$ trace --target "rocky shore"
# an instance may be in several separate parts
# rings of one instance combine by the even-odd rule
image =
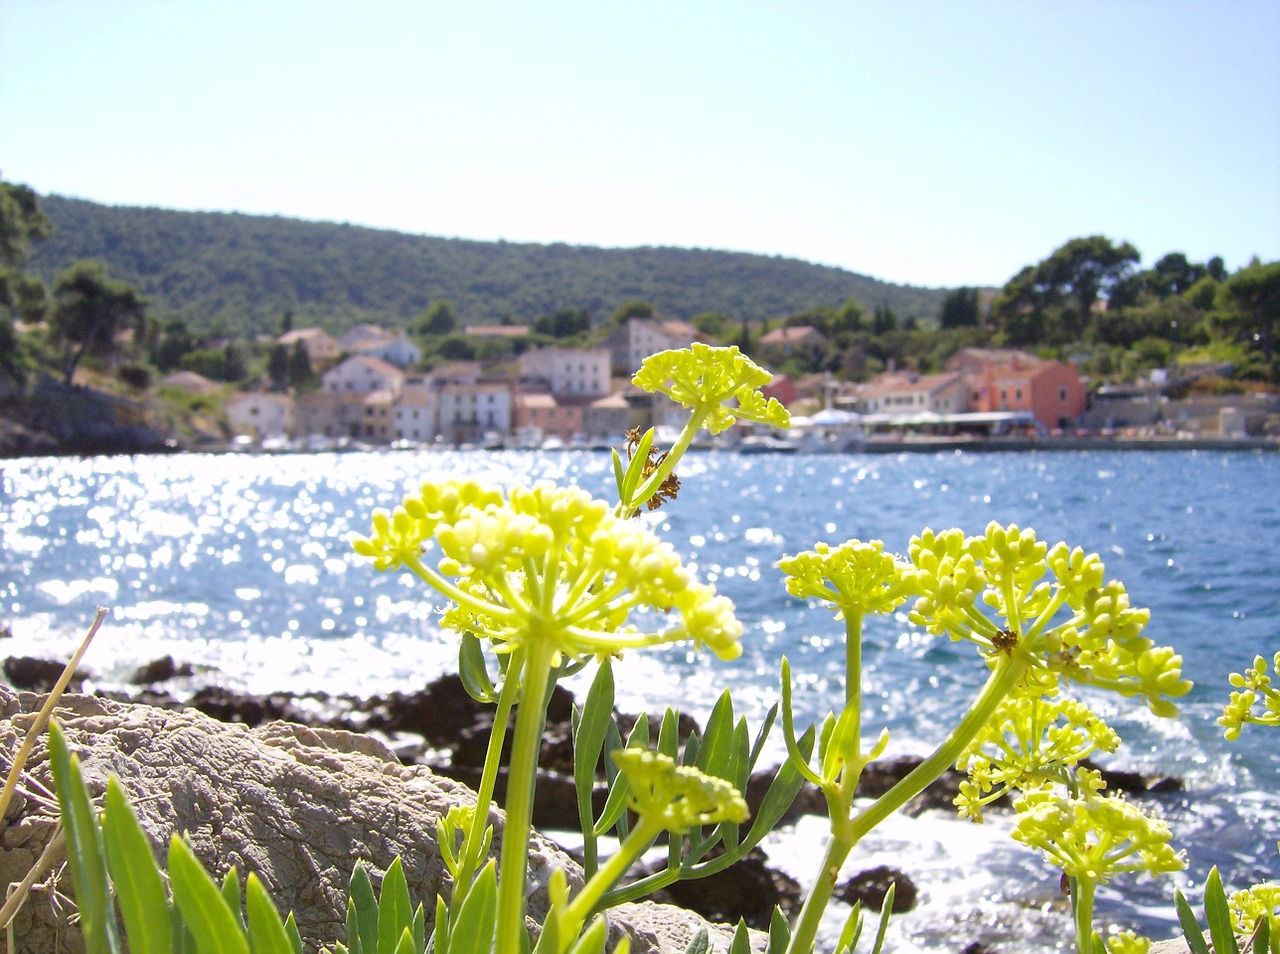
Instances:
[[[365,743],[344,742],[349,748],[377,753],[410,771],[423,768],[433,778],[472,788],[478,783],[492,725],[492,710],[470,698],[457,676],[445,675],[416,691],[391,693],[366,698],[322,693],[250,695],[218,686],[215,674],[196,672],[193,667],[165,656],[137,669],[129,689],[99,693],[100,702],[145,708],[163,719],[195,711],[212,721],[276,738],[282,731],[291,738],[364,739]],[[802,886],[770,865],[763,851],[756,850],[746,859],[712,878],[674,885],[653,899],[685,907],[712,921],[733,924],[741,917],[752,927],[765,928],[774,905],[791,914],[800,904]],[[571,718],[574,700],[570,691],[558,686],[551,701],[542,746],[535,825],[544,832],[572,832],[579,827],[572,773]],[[878,910],[890,883],[896,884],[895,911],[910,910],[918,894],[909,872],[881,867],[856,873],[838,887],[838,898]],[[5,679],[16,689],[46,692],[61,671],[62,661],[8,656],[3,665]],[[871,797],[886,791],[919,763],[919,758],[901,757],[873,762],[863,774],[859,793]],[[961,776],[951,771],[909,804],[906,811],[914,815],[931,808],[951,809]],[[1112,790],[1136,792],[1180,789],[1180,780],[1109,770],[1104,773]],[[785,820],[826,812],[823,800],[813,789],[805,788],[792,806]],[[761,801],[773,773],[761,772],[752,777],[746,795],[753,808]],[[981,951],[981,943],[972,939],[956,950]],[[680,730],[686,737],[696,726],[684,718]],[[499,778],[497,798],[503,800],[505,776]],[[605,797],[602,782],[596,798]],[[176,686],[189,688],[179,697]]]

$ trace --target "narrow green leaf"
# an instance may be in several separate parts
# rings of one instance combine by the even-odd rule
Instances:
[[[665,711],[660,724],[657,747],[659,753],[675,760],[678,754],[679,740],[679,715],[677,711],[669,707]]]
[[[377,954],[378,946],[378,928],[379,908],[372,884],[362,861],[356,861],[349,884],[349,901],[354,907],[356,937],[349,934],[348,944],[354,952],[358,945],[362,954]]]
[[[727,771],[732,744],[733,724],[733,709],[731,696],[728,690],[724,690],[718,699],[704,729],[701,746],[695,766],[708,774],[728,779]]]
[[[618,498],[620,502],[625,502],[624,491],[624,486],[625,478],[621,455],[616,448],[611,449],[613,471],[615,480],[615,484],[618,492]]]
[[[844,768],[857,755],[853,728],[857,723],[859,714],[854,707],[845,707],[835,721],[823,755],[823,778],[828,782],[834,782]]]
[[[781,709],[785,742],[790,760],[802,776],[813,784],[821,786],[822,781],[809,765],[809,759],[812,750],[803,753],[798,746],[795,733],[792,700],[792,681],[788,658],[784,656],[781,663]],[[813,733],[811,728],[807,734]]]
[[[379,898],[379,909],[377,954],[395,954],[402,932],[411,928],[412,918],[411,902],[401,860],[397,855],[384,875]]]
[[[796,741],[795,757],[789,759],[780,766],[756,812],[744,843],[749,847],[753,846],[773,829],[792,804],[803,786],[805,780],[797,766],[806,764],[813,748],[814,729],[810,726],[801,738]]]
[[[1215,954],[1238,954],[1238,947],[1230,921],[1229,907],[1218,869],[1215,865],[1210,870],[1205,883],[1204,896],[1205,913]]]
[[[285,921],[285,928],[291,942],[294,954],[303,954],[303,944],[300,932],[298,928],[294,914],[291,910]]]
[[[243,931],[248,929],[243,913],[239,878],[237,869],[233,864],[226,873],[221,884],[221,892],[229,908],[235,915]]]
[[[580,827],[584,834],[584,871],[587,878],[592,877],[597,869],[597,852],[592,800],[608,723],[612,722],[615,689],[611,665],[606,659],[599,667],[590,687],[584,706],[581,710],[575,709],[576,725],[573,737],[574,781]]]
[[[249,954],[249,948],[238,919],[229,907],[218,886],[196,858],[190,847],[175,834],[171,840],[168,855],[168,867],[171,891],[185,923],[193,936],[198,954]]]
[[[197,950],[195,940],[183,919],[181,912],[175,903],[170,908],[170,915],[172,946],[172,954],[194,954]]]
[[[745,791],[750,773],[750,760],[749,733],[745,717],[742,717],[735,726],[730,751],[730,759],[727,767],[730,774],[726,778],[730,781],[741,791]]]
[[[253,954],[293,954],[292,944],[283,922],[265,887],[254,873],[250,873],[246,881],[245,896],[250,945]]]
[[[710,947],[708,930],[703,928],[690,941],[685,950],[685,954],[708,954]]]
[[[480,640],[470,632],[462,633],[459,649],[459,674],[465,690],[476,701],[490,705],[496,701],[497,694],[488,673]]]
[[[63,825],[67,834],[67,854],[76,896],[85,948],[88,954],[115,954],[122,950],[108,886],[108,877],[101,832],[80,771],[79,760],[69,753],[63,732],[56,721],[49,724],[49,748]]]
[[[881,954],[888,926],[892,913],[892,908],[896,890],[896,884],[891,883],[883,901],[880,916],[876,937],[871,954]]]
[[[341,946],[349,954],[363,954],[363,949],[360,938],[355,904],[349,894],[347,905],[345,924],[346,934],[346,944]]]
[[[425,912],[423,904],[420,902],[414,912],[412,927],[413,938],[415,947],[415,952],[422,952],[425,948],[426,937],[425,928]]]
[[[779,709],[778,703],[772,703],[757,733],[750,753],[748,765],[748,772],[754,771],[767,739],[775,723]]]
[[[623,479],[620,500],[632,507],[632,501],[641,484],[644,468],[648,459],[649,451],[653,445],[655,430],[651,427],[643,435],[629,463]]]
[[[781,954],[786,950],[791,938],[791,932],[789,922],[779,906],[775,906],[771,914],[768,936],[768,942],[766,950],[767,954]]]
[[[489,954],[494,938],[496,927],[497,896],[495,863],[491,860],[483,868],[457,913],[455,921],[451,929],[451,954]]]
[[[624,746],[618,726],[612,718],[607,721],[603,758],[606,779],[611,797],[620,779],[626,780],[618,770],[611,754]],[[625,811],[617,816],[615,823],[617,836],[620,840],[625,839],[630,829],[629,819]],[[609,828],[600,828],[599,831],[602,835]],[[624,793],[630,790],[624,788]]]
[[[162,877],[149,840],[143,831],[117,777],[113,773],[108,781],[102,830],[108,870],[114,886],[131,954],[170,954],[173,942],[167,897]]]
[[[444,952],[449,951],[449,909],[442,896],[437,893],[436,898],[436,914],[432,934],[432,945],[438,950]]]
[[[686,739],[680,761],[684,766],[692,766],[697,764],[703,741],[701,733],[695,728]]]
[[[1185,939],[1192,954],[1209,954],[1209,948],[1203,936],[1203,930],[1190,905],[1181,891],[1179,888],[1175,892],[1175,906],[1180,926],[1184,934]]]
[[[606,920],[601,916],[597,915],[570,949],[570,954],[604,954],[608,933],[608,926]]]
[[[406,926],[403,930],[398,940],[394,949],[393,954],[419,954],[415,951],[413,934],[410,926]]]
[[[856,901],[846,920],[836,947],[837,954],[841,952],[851,952],[855,950],[861,937],[864,923],[862,901]]]
[[[736,926],[733,938],[729,948],[729,954],[751,954],[751,949],[750,938],[748,928],[744,919],[740,918]]]

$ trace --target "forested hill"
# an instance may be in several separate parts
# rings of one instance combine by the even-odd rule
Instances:
[[[608,249],[435,238],[345,225],[236,214],[202,213],[110,206],[48,195],[41,203],[55,231],[32,249],[31,268],[47,278],[81,258],[103,259],[111,275],[135,285],[149,299],[151,316],[162,321],[181,317],[195,333],[215,329],[244,334],[277,329],[283,312],[292,310],[295,324],[318,324],[338,332],[361,320],[403,326],[434,300],[448,300],[464,323],[498,323],[506,317],[519,324],[567,308],[586,310],[599,323],[621,304],[636,299],[652,302],[665,317],[686,318],[707,311],[753,320],[792,315],[820,305],[835,306],[852,296],[869,308],[885,303],[901,316],[935,317],[945,291],[889,284],[842,270],[778,257],[716,251],[667,248]]]

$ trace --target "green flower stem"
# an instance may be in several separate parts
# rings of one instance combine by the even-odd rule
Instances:
[[[863,613],[846,611],[846,668],[845,707],[852,710],[852,741],[854,751],[861,755],[861,676],[862,662],[861,658]]]
[[[1029,665],[1029,657],[1021,653],[1001,657],[976,700],[951,733],[935,751],[911,772],[854,819],[833,817],[831,838],[819,872],[794,927],[787,954],[796,954],[813,950],[820,922],[835,886],[841,868],[851,850],[864,836],[945,772],[956,760],[990,718],[1001,702],[1023,677]]]
[[[647,848],[651,842],[664,828],[659,821],[640,816],[635,826],[616,852],[600,867],[569,905],[562,917],[560,937],[562,941],[572,941],[607,891],[623,877],[634,862]],[[572,929],[570,933],[563,931],[566,926]]]
[[[823,915],[833,893],[843,864],[856,842],[848,833],[836,834],[836,826],[833,819],[833,832],[826,849],[817,878],[811,888],[796,922],[785,954],[808,954],[815,950],[817,932]]]
[[[676,442],[653,473],[638,489],[631,500],[623,502],[619,509],[620,516],[636,511],[648,501],[672,472],[677,464],[689,447],[710,412],[708,408],[699,408],[694,411],[682,430]]]
[[[514,610],[482,599],[459,588],[415,557],[405,557],[402,562],[422,580],[448,598],[481,614],[508,622],[518,621],[518,615]]]
[[[479,855],[492,801],[511,712],[517,697],[523,664],[523,651],[517,651],[511,660],[496,703],[494,718],[475,804],[475,808],[463,847],[461,868],[453,890],[455,896],[469,888],[481,861]]]
[[[912,771],[852,821],[855,840],[859,839],[934,781],[950,768],[981,730],[1001,703],[1022,679],[1030,665],[1030,656],[1016,652],[1009,656],[1002,656],[970,709],[938,748]]]
[[[500,954],[518,954],[523,944],[528,843],[531,831],[531,817],[538,757],[545,716],[546,695],[550,679],[551,643],[535,631],[528,643],[514,733],[512,754],[507,783],[506,818],[499,864],[496,951]]]
[[[1076,880],[1074,899],[1074,923],[1077,954],[1091,954],[1093,935],[1093,904],[1096,885],[1093,881],[1081,878]]]

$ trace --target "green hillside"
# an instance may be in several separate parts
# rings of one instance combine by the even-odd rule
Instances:
[[[751,321],[790,315],[853,297],[869,307],[886,304],[901,316],[936,317],[945,291],[888,284],[846,271],[785,258],[715,251],[649,247],[624,250],[435,238],[346,225],[237,214],[183,212],[146,208],[114,207],[49,195],[41,201],[55,232],[33,248],[31,267],[47,278],[78,259],[95,258],[105,261],[111,274],[138,287],[149,298],[151,316],[162,321],[180,317],[196,332],[218,328],[236,334],[275,329],[287,309],[297,324],[319,324],[337,332],[363,320],[403,326],[433,300],[449,300],[464,323],[496,323],[507,317],[520,324],[564,308],[584,309],[600,322],[622,303],[639,298],[651,302],[667,317],[686,318],[708,310]]]

